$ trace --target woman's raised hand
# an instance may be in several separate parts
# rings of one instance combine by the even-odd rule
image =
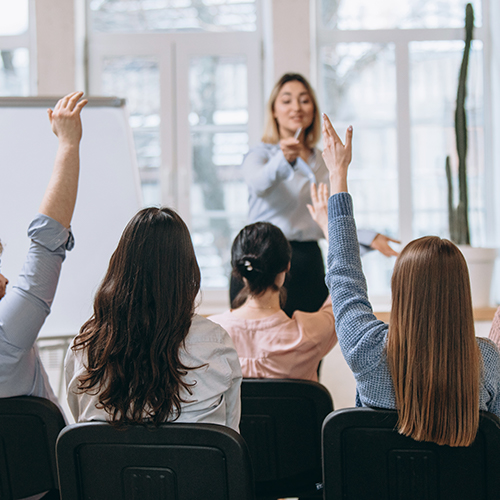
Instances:
[[[75,92],[67,95],[58,101],[53,110],[49,109],[48,114],[52,129],[54,133],[58,138],[61,143],[74,143],[78,144],[82,135],[82,128],[80,116],[81,109],[89,102],[86,99],[82,100],[83,92]]]
[[[312,182],[310,186],[312,205],[306,204],[312,218],[322,230],[327,241],[328,241],[328,188],[326,184],[320,183],[317,188]]]
[[[326,165],[330,173],[330,191],[332,195],[339,192],[347,192],[347,172],[352,156],[352,137],[353,131],[351,126],[346,130],[345,146],[342,142],[332,125],[327,115],[323,113],[323,125],[322,129],[324,145],[323,157]]]

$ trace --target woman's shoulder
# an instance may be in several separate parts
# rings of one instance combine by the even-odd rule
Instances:
[[[198,314],[194,314],[192,321],[191,326],[185,341],[186,344],[205,343],[226,344],[231,342],[228,334],[218,323]]]
[[[500,379],[500,352],[497,346],[494,342],[487,338],[481,337],[477,337],[476,339],[482,355],[485,370],[493,369],[497,374]]]

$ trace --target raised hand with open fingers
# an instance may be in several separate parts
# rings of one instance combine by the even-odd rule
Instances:
[[[317,188],[315,183],[310,185],[312,205],[307,203],[307,207],[312,218],[322,230],[327,241],[328,241],[328,186],[324,183],[320,183]]]
[[[327,115],[323,113],[323,125],[322,129],[324,145],[324,150],[322,155],[326,165],[330,173],[330,190],[332,194],[344,191],[347,192],[347,172],[352,156],[352,139],[353,131],[351,126],[346,130],[345,146],[342,142],[331,123]]]
[[[79,100],[83,97],[83,92],[75,92],[66,96],[59,100],[53,110],[49,109],[48,114],[53,132],[58,137],[60,142],[79,143],[82,135],[82,128],[80,114],[83,107],[87,104],[88,100]]]

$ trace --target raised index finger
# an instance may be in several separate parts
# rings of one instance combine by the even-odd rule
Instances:
[[[342,142],[339,137],[331,123],[328,116],[324,113],[323,112],[324,126],[324,127],[328,135],[329,135],[333,138],[334,142],[340,142],[342,145]]]

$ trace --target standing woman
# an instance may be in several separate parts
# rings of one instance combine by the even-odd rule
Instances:
[[[310,312],[318,311],[329,293],[324,282],[324,264],[318,242],[323,236],[320,228],[311,222],[311,216],[306,205],[311,204],[310,184],[328,183],[328,172],[319,150],[315,147],[320,138],[321,130],[320,114],[314,91],[306,79],[300,74],[289,73],[282,76],[275,86],[268,101],[266,123],[262,141],[247,154],[242,165],[245,179],[249,189],[249,223],[263,221],[270,222],[281,229],[289,241],[292,249],[290,276],[285,284],[287,291],[287,300],[284,310],[290,317],[295,310]],[[371,248],[377,249],[388,256],[398,254],[387,244],[390,239],[373,231],[359,230],[358,237],[362,254]],[[232,276],[230,295],[232,302],[243,287],[243,283]]]

